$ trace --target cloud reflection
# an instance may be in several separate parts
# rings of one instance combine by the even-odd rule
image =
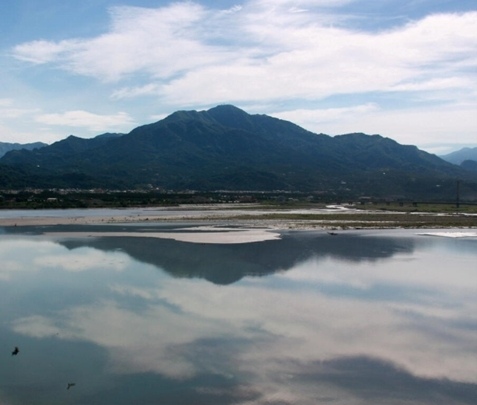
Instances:
[[[477,317],[476,284],[469,263],[476,253],[444,252],[427,247],[410,254],[397,255],[394,260],[375,262],[348,262],[329,257],[321,260],[312,257],[297,264],[288,271],[262,278],[246,277],[240,282],[224,287],[199,279],[171,278],[154,267],[123,258],[123,272],[117,272],[115,265],[104,268],[105,277],[92,297],[79,303],[73,299],[58,302],[56,307],[47,311],[39,307],[28,307],[9,324],[18,335],[39,339],[58,337],[59,341],[91,343],[107,351],[107,370],[118,378],[151,375],[190,385],[199,398],[215,398],[216,403],[267,404],[315,404],[319,402],[357,404],[374,402],[430,404],[456,402],[469,404],[477,398]],[[32,266],[45,266],[52,261],[40,259],[55,254],[63,256],[54,263],[63,263],[78,256],[77,248],[69,251],[57,244],[38,242],[40,250],[32,249],[29,260]],[[105,252],[83,247],[81,254],[85,263],[107,262],[119,252]],[[70,273],[84,284],[92,272]],[[45,273],[43,283],[35,287],[43,290],[55,274]],[[204,376],[217,382],[217,386],[207,384]],[[450,275],[447,265],[452,262],[454,266]],[[70,289],[71,294],[81,294],[78,290]]]
[[[116,254],[106,253],[99,250],[87,248],[77,249],[73,252],[68,252],[66,248],[52,241],[28,239],[22,239],[18,240],[2,240],[0,244],[0,256],[2,259],[2,265],[0,268],[0,279],[6,280],[21,272],[25,273],[43,271],[64,271],[73,272],[99,270],[115,270],[119,271],[124,270],[127,266],[128,256],[122,253],[118,252]]]

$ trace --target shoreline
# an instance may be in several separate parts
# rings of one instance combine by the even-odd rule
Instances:
[[[82,211],[60,212],[34,212],[40,215],[11,216],[7,218],[0,218],[0,227],[16,229],[15,233],[22,233],[22,227],[54,228],[56,226],[74,226],[75,230],[65,229],[42,229],[42,236],[56,238],[137,237],[168,239],[191,243],[236,244],[259,242],[280,238],[280,231],[318,231],[336,235],[344,231],[413,229],[418,230],[442,230],[446,229],[473,231],[464,236],[477,237],[477,216],[470,217],[428,213],[419,215],[401,212],[375,212],[340,209],[336,210],[266,210],[246,212],[242,211],[232,211],[216,207],[207,209],[202,208],[194,210],[189,207],[185,210],[180,209],[172,211],[150,210],[108,211],[108,215],[98,215],[101,211]],[[101,228],[108,225],[148,225],[144,229],[127,231],[123,228],[116,230]],[[162,225],[176,225],[181,229],[160,229]],[[81,226],[98,226],[97,229],[85,228],[81,230]]]
[[[103,225],[126,224],[148,224],[148,225],[185,222],[196,222],[200,223],[213,222],[220,226],[237,226],[249,228],[264,228],[274,230],[280,229],[287,230],[293,229],[314,230],[379,229],[408,228],[412,229],[427,228],[454,228],[477,229],[477,215],[471,214],[389,211],[373,211],[331,206],[325,208],[295,209],[280,209],[272,208],[268,209],[251,207],[247,208],[235,206],[219,206],[212,204],[199,206],[182,206],[169,209],[157,208],[140,208],[123,210],[119,209],[101,210],[60,210],[56,211],[42,210],[5,212],[9,215],[2,215],[0,210],[0,227],[50,226],[61,225]]]
[[[164,216],[157,216],[139,217],[135,216],[79,217],[72,216],[64,217],[40,217],[0,218],[0,227],[56,226],[65,225],[98,225],[145,224],[149,225],[160,224],[171,224],[185,222],[196,222],[201,223],[212,222],[222,226],[233,226],[251,228],[264,228],[274,230],[280,229],[287,230],[329,230],[374,229],[397,229],[401,228],[416,229],[426,228],[443,229],[455,228],[466,229],[477,229],[477,224],[460,224],[453,221],[446,223],[442,221],[428,221],[424,224],[416,218],[416,221],[397,221],[393,218],[389,220],[383,220],[383,218],[374,218],[370,213],[368,219],[341,218],[319,219],[275,218],[268,218],[266,213],[262,217],[250,216],[250,218],[227,216],[210,215],[162,217]]]

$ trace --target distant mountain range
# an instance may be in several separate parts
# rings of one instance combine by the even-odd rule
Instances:
[[[0,188],[102,188],[115,189],[156,188],[172,190],[276,190],[299,191],[341,196],[380,196],[392,198],[450,198],[454,196],[456,180],[461,180],[461,195],[477,199],[477,182],[471,172],[412,146],[405,146],[383,136],[355,133],[332,137],[327,135],[312,133],[290,122],[263,115],[251,115],[232,105],[221,105],[206,111],[178,111],[158,122],[136,128],[127,134],[104,134],[89,140],[72,136],[48,146],[33,150],[12,150],[0,159]]]
[[[445,155],[439,156],[443,159],[449,162],[457,165],[461,165],[463,167],[471,170],[477,167],[477,147],[471,148],[466,147],[457,151]]]
[[[10,143],[0,142],[0,157],[4,156],[6,153],[12,150],[18,150],[23,149],[30,150],[37,149],[48,145],[45,143],[39,142],[23,144],[17,143]]]

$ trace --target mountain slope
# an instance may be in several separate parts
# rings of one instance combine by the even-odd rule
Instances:
[[[122,136],[82,139],[71,136],[48,147],[33,151],[12,151],[0,159],[0,164],[11,169],[19,168],[31,174],[35,186],[129,188],[150,186],[167,189],[228,190],[288,190],[315,191],[341,195],[367,195],[410,196],[426,193],[433,196],[442,195],[442,189],[452,189],[456,179],[471,174],[413,146],[403,146],[392,140],[378,135],[350,134],[335,137],[312,133],[292,123],[263,115],[251,115],[233,106],[223,105],[204,111],[178,111],[158,122],[139,127]]]
[[[45,143],[39,142],[23,144],[17,143],[10,143],[0,142],[0,157],[4,156],[7,152],[14,150],[21,150],[19,149],[31,150],[41,148],[48,145]]]
[[[460,165],[463,169],[477,173],[477,160],[464,160]]]
[[[448,154],[441,156],[440,157],[444,160],[457,165],[461,165],[464,161],[469,160],[477,161],[477,147],[471,148],[466,147]]]

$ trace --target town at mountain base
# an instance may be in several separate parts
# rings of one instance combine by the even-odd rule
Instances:
[[[8,151],[0,160],[0,189],[48,188],[136,190],[140,189],[213,191],[211,190],[300,191],[338,196],[342,198],[370,196],[394,199],[404,198],[442,200],[455,198],[457,184],[461,199],[477,200],[477,179],[473,170],[458,166],[410,145],[403,145],[383,136],[358,133],[334,136],[312,133],[290,122],[264,115],[252,115],[232,105],[221,105],[205,111],[178,111],[158,122],[138,127],[127,134],[104,134],[91,139],[84,139],[72,136],[51,145],[30,150],[24,149]]]

